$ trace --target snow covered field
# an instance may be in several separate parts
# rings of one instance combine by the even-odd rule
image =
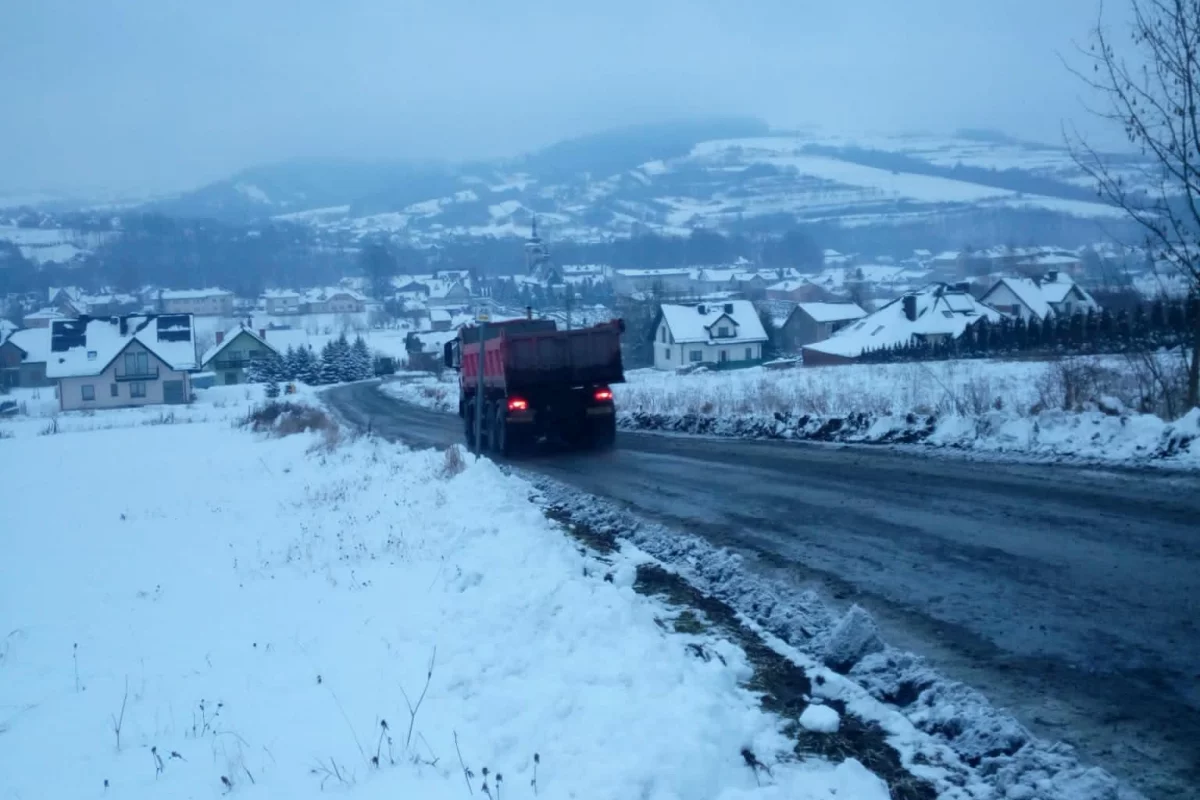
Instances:
[[[7,797],[312,797],[336,793],[362,797],[455,797],[542,797],[887,798],[885,785],[856,761],[795,760],[792,742],[743,683],[751,672],[744,652],[726,640],[663,629],[677,611],[632,589],[636,566],[646,558],[630,547],[601,560],[580,550],[528,500],[531,486],[457,450],[412,452],[370,438],[346,441],[331,449],[309,433],[277,439],[232,426],[250,403],[243,386],[203,392],[187,423],[146,424],[149,409],[59,415],[58,435],[38,435],[45,418],[1,422],[0,458],[6,477],[0,559],[0,768]],[[807,715],[816,730],[833,728],[828,711]],[[746,751],[771,769],[749,768]]]
[[[803,368],[777,371],[762,368],[686,375],[647,369],[627,372],[628,383],[613,386],[623,428],[759,438],[810,439],[864,443],[912,444],[997,455],[1056,459],[1070,458],[1112,463],[1142,463],[1151,461],[1180,468],[1200,468],[1200,410],[1171,423],[1151,414],[1130,413],[1136,394],[1120,377],[1128,364],[1116,356],[1083,359],[1063,365],[1048,362],[977,360]],[[447,412],[456,408],[457,390],[452,373],[440,380],[427,376],[383,384],[382,391],[404,401]],[[1090,386],[1068,387],[1072,374],[1082,383],[1103,381],[1104,395],[1081,397],[1077,410],[1062,411],[1068,390],[1086,393]]]

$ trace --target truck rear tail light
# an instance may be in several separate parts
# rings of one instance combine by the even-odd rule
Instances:
[[[526,400],[518,397],[513,397],[508,400],[507,407],[509,411],[524,411],[528,409],[528,404]]]
[[[611,390],[607,388],[600,389],[597,389],[594,393],[594,399],[599,402],[607,402],[613,400],[613,394]]]

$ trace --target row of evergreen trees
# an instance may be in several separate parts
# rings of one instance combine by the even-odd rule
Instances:
[[[328,341],[318,355],[310,346],[290,347],[282,357],[273,353],[268,357],[253,361],[247,371],[250,382],[267,384],[270,388],[281,382],[301,382],[312,386],[367,379],[374,376],[374,362],[370,351],[364,339],[359,335],[351,345],[344,334],[338,338]]]
[[[961,337],[933,342],[915,340],[910,343],[871,350],[863,354],[860,360],[869,363],[883,363],[960,358],[980,358],[1018,354],[1088,354],[1134,352],[1174,347],[1191,341],[1200,317],[1200,298],[1194,297],[1168,301],[1159,300],[1115,313],[1106,310],[1051,317],[1046,320],[1001,318],[996,324],[983,319],[968,328]]]

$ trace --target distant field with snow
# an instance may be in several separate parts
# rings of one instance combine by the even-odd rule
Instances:
[[[204,399],[210,418],[151,425],[132,411],[63,415],[95,424],[91,429],[67,424],[52,436],[5,421],[0,456],[7,468],[0,556],[0,776],[12,797],[322,797],[485,797],[540,797],[888,798],[887,787],[856,761],[796,760],[780,719],[760,709],[758,695],[743,686],[752,670],[741,648],[703,632],[666,632],[678,611],[633,590],[637,551],[611,554],[604,562],[584,552],[528,501],[529,485],[457,450],[416,452],[370,439],[347,440],[331,449],[309,433],[278,439],[231,426],[247,405],[225,389]],[[744,752],[755,754],[771,771],[749,768]]]

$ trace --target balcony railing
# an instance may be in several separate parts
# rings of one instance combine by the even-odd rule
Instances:
[[[150,381],[159,379],[159,366],[154,366],[145,368],[131,370],[127,368],[117,371],[115,378],[116,381]]]
[[[212,367],[214,371],[222,371],[242,369],[248,368],[251,363],[251,359],[221,359],[213,362]]]

